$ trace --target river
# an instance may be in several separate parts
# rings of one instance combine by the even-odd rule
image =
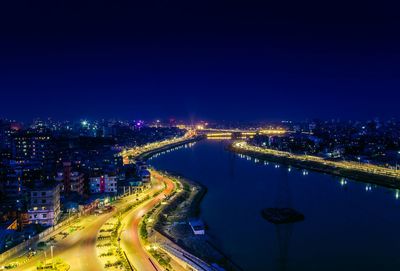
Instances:
[[[187,178],[207,186],[208,192],[201,204],[201,218],[209,225],[208,234],[213,238],[213,242],[246,271],[287,270],[400,270],[400,204],[399,191],[314,172],[309,172],[272,163],[268,163],[230,152],[226,148],[227,141],[214,141],[205,140],[188,145],[152,157],[148,162],[157,169],[178,173]],[[305,214],[305,221],[293,224],[277,226],[268,222],[261,217],[260,212],[264,207],[291,207]]]

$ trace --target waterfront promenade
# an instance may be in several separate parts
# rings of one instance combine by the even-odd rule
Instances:
[[[235,152],[280,163],[287,164],[312,170],[329,173],[335,175],[351,178],[356,180],[374,183],[389,187],[398,188],[400,187],[400,171],[380,166],[360,162],[348,161],[334,161],[315,156],[297,154],[249,145],[244,140],[239,142],[235,142],[231,145],[231,149]]]
[[[156,153],[168,149],[198,140],[193,131],[188,131],[184,136],[156,142],[150,143],[143,146],[124,149],[120,154],[123,158],[123,163],[126,164],[132,163],[135,159],[144,158]]]

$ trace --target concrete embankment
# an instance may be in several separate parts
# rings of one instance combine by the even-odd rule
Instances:
[[[367,183],[375,184],[387,187],[392,188],[400,189],[400,181],[398,178],[360,171],[355,169],[348,169],[340,168],[311,161],[301,160],[289,157],[276,156],[272,154],[261,153],[256,151],[246,150],[239,148],[235,148],[232,144],[227,148],[233,152],[245,155],[262,160],[264,160],[281,164],[293,166],[293,167],[305,169],[313,171],[325,173]]]
[[[187,223],[189,218],[198,217],[200,213],[200,206],[203,199],[207,192],[207,187],[183,177],[176,173],[164,173],[166,177],[176,180],[181,183],[182,187],[188,187],[174,197],[173,201],[161,209],[158,215],[157,221],[155,224],[154,229],[160,234],[178,247],[209,262],[216,262],[222,266],[227,270],[237,271],[243,270],[226,255],[214,245],[210,237],[206,236],[200,237],[193,236],[190,228]],[[148,160],[152,155],[190,143],[199,141],[205,138],[204,136],[199,136],[190,139],[168,145],[140,154],[136,159]],[[174,218],[173,221],[169,221],[168,225],[174,224],[174,221],[178,223],[176,227],[171,228],[164,225],[164,217]],[[185,190],[190,192],[186,195]]]
[[[146,160],[152,156],[158,153],[177,147],[187,144],[191,143],[196,142],[204,138],[205,137],[199,136],[197,136],[192,138],[178,142],[166,145],[162,147],[147,151],[142,153],[135,158],[138,159]]]
[[[209,263],[217,263],[226,270],[233,271],[241,271],[242,269],[228,256],[221,251],[214,243],[215,240],[210,236],[206,235],[202,236],[195,236],[187,222],[191,218],[198,217],[200,213],[200,204],[207,192],[207,187],[187,179],[182,176],[172,175],[169,173],[163,173],[169,178],[175,180],[180,183],[183,189],[176,196],[170,204],[165,206],[159,214],[154,229],[165,238],[183,250]]]

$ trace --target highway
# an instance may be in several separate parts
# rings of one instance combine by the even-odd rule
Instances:
[[[137,270],[144,271],[164,270],[153,258],[150,262],[151,257],[144,247],[144,244],[141,240],[139,234],[139,226],[143,215],[164,199],[168,195],[170,195],[173,191],[174,187],[174,183],[168,178],[162,176],[156,172],[153,171],[152,174],[159,182],[164,182],[166,185],[166,189],[160,194],[156,197],[152,199],[139,209],[135,209],[127,216],[123,219],[122,224],[125,225],[121,235],[121,248],[125,251],[128,258],[130,262]]]
[[[89,216],[82,220],[81,224],[86,228],[79,230],[54,244],[53,252],[55,257],[60,257],[71,266],[71,270],[98,270],[93,268],[96,264],[96,263],[85,261],[82,255],[82,251],[85,251],[85,256],[92,257],[94,255],[94,249],[91,245],[95,243],[97,233],[99,229],[109,218],[114,213],[110,213],[97,217],[93,216]],[[39,253],[38,255],[30,260],[14,269],[12,270],[35,270],[40,261],[45,261],[45,253]],[[50,262],[51,256],[50,249],[49,246],[46,250],[47,258],[47,262]],[[52,236],[57,236],[57,234],[53,234]]]
[[[115,203],[114,207],[112,212],[98,216],[94,215],[87,216],[80,219],[79,224],[83,229],[75,231],[63,239],[54,244],[53,251],[54,258],[60,258],[70,266],[70,271],[91,270],[103,270],[103,266],[97,257],[96,248],[96,241],[99,230],[106,222],[120,210],[137,200],[135,195],[131,195]],[[12,270],[28,270],[26,271],[35,270],[39,262],[45,260],[45,253],[39,253],[39,254],[23,264]],[[139,198],[142,198],[148,195],[156,193],[161,186],[155,186],[149,190],[142,193]],[[47,262],[50,262],[51,255],[50,248],[46,249]],[[57,236],[58,231],[48,237]]]

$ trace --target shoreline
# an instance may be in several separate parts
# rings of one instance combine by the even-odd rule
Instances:
[[[400,180],[397,178],[388,176],[384,176],[376,174],[364,172],[352,169],[335,168],[335,167],[327,165],[323,165],[319,163],[310,161],[303,161],[288,157],[277,156],[272,154],[262,153],[254,151],[235,148],[232,143],[226,148],[233,153],[245,155],[265,161],[274,162],[284,165],[291,166],[301,169],[305,169],[310,170],[315,172],[324,173],[334,176],[347,178],[356,181],[360,182],[373,184],[381,186],[388,188],[396,189],[400,189]]]
[[[203,246],[205,245],[209,247],[206,251],[203,250],[201,254],[206,254],[206,256],[203,255],[199,256],[199,250],[191,248],[184,244],[184,241],[177,236],[165,230],[164,226],[157,222],[153,227],[154,230],[178,246],[192,254],[199,257],[218,264],[227,270],[238,271],[244,270],[237,264],[219,248],[210,241],[210,236],[205,233],[204,240],[195,240],[196,245]],[[209,189],[204,185],[186,178],[180,174],[166,171],[160,171],[156,169],[154,170],[165,175],[169,178],[180,183],[182,187],[186,184],[190,187],[190,190],[194,189],[198,190],[192,199],[188,198],[179,204],[188,204],[189,206],[187,211],[183,216],[186,221],[194,217],[199,218],[201,211],[201,204]],[[145,161],[158,153],[186,144],[199,141],[205,138],[198,136],[197,137],[180,142],[172,144],[143,153],[135,157]],[[170,206],[175,204],[182,192],[177,194],[173,202],[160,210],[158,217],[171,214],[177,210],[173,208],[170,210],[165,211]],[[215,255],[219,255],[219,257],[215,257]]]
[[[156,148],[157,149],[147,151],[140,154],[136,157],[134,158],[136,159],[143,160],[147,160],[156,154],[164,151],[190,143],[193,143],[202,140],[203,138],[199,136],[198,136],[178,142],[166,145],[162,147]]]
[[[345,170],[332,167],[309,161],[304,161],[260,153],[253,151],[235,149],[232,143],[226,147],[229,152],[247,155],[265,161],[269,161],[296,168],[305,169],[316,172],[328,174],[334,176],[348,178],[355,181],[374,184],[390,188],[400,188],[400,183],[398,179],[380,175],[367,173],[349,169]],[[159,225],[154,225],[154,230],[178,246],[199,257],[211,263],[215,262],[227,270],[231,270],[238,271],[243,269],[233,261],[209,239],[213,236],[210,236],[202,241],[193,241],[197,243],[205,243],[213,249],[207,250],[202,249],[201,245],[193,249],[187,246],[182,240],[182,236],[175,234],[165,227],[159,227]],[[207,192],[207,187],[187,178],[178,172],[174,172],[164,171],[167,176],[177,180],[183,185],[183,182],[187,182],[191,187],[196,186],[202,188],[197,198],[190,202],[190,211],[186,216],[186,222],[189,218],[198,217],[201,213],[201,204],[203,199]],[[169,149],[189,143],[203,140],[202,136],[194,138],[173,144],[141,154],[137,158],[146,160],[150,158],[154,155]],[[220,254],[224,260],[211,260],[216,254]],[[174,209],[173,211],[166,214],[174,214]],[[164,210],[161,210],[160,214],[164,214]],[[207,256],[201,253],[206,251]],[[194,239],[192,236],[187,239]]]
[[[175,231],[170,229],[158,219],[157,223],[154,226],[154,230],[178,246],[190,253],[204,260],[209,264],[217,263],[220,266],[226,270],[237,271],[242,271],[243,269],[228,256],[216,245],[212,242],[211,238],[207,233],[203,236],[197,237],[189,230],[189,234],[185,233],[182,233],[182,229]],[[171,216],[175,217],[174,213],[178,212],[178,213],[182,214],[182,209],[177,207],[181,205],[189,205],[189,207],[184,211],[181,219],[175,222],[185,224],[176,226],[180,228],[184,227],[189,228],[187,221],[192,218],[198,218],[201,212],[201,204],[202,200],[207,193],[207,187],[203,185],[188,179],[183,176],[178,176],[169,172],[163,171],[162,174],[174,181],[178,182],[184,187],[186,183],[190,188],[190,190],[197,189],[193,198],[189,197],[179,203],[179,196],[182,196],[183,192],[178,193],[171,204],[166,206],[159,212],[158,217],[165,216]],[[188,236],[182,238],[185,234]],[[168,206],[174,206],[171,208]]]

